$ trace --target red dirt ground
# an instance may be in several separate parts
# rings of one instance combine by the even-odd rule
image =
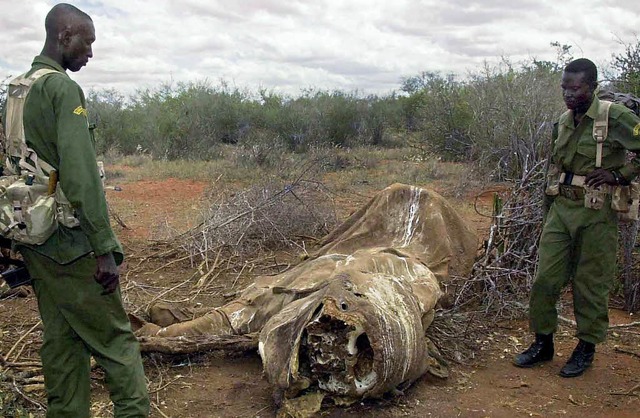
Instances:
[[[517,369],[510,364],[511,357],[530,343],[525,320],[502,323],[482,340],[477,340],[477,357],[470,365],[452,364],[450,377],[442,382],[426,376],[417,382],[402,396],[358,403],[350,407],[329,407],[321,412],[322,417],[515,417],[548,416],[583,417],[640,417],[640,331],[638,327],[617,329],[610,333],[609,341],[599,347],[592,369],[579,378],[563,380],[557,373],[575,345],[571,327],[562,325],[557,340],[557,356],[551,363],[532,369]],[[185,356],[145,355],[145,367],[148,376],[154,383],[152,417],[275,417],[276,413],[269,385],[263,375],[259,355],[228,356],[218,352]],[[129,229],[117,229],[130,254],[145,253],[145,241],[163,229],[159,225],[179,230],[186,229],[195,222],[206,183],[169,179],[164,181],[147,181],[123,184],[121,192],[109,191],[108,198],[112,207]],[[0,337],[0,352],[5,353],[16,340],[8,335],[13,326],[27,329],[37,321],[36,300],[30,298],[0,301],[0,317],[11,322]],[[137,281],[167,285],[183,281],[194,272],[188,265],[158,271],[135,276]],[[612,309],[612,325],[637,321],[637,317]],[[95,382],[98,401],[105,402],[107,396],[98,378]],[[486,223],[476,217],[472,221],[483,234]],[[39,341],[35,334],[31,350],[33,357]],[[134,254],[128,265],[139,262]]]
[[[193,215],[198,213],[201,198],[209,183],[187,180],[167,179],[162,181],[151,181],[147,180],[134,183],[125,183],[120,186],[121,191],[107,190],[107,197],[116,212],[128,227],[122,229],[119,235],[123,241],[137,241],[149,239],[155,233],[154,228],[158,229],[162,227],[189,229],[195,220]]]

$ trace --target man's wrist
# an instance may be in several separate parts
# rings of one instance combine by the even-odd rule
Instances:
[[[622,175],[619,171],[615,170],[612,170],[611,172],[615,180],[616,184],[621,185],[628,185],[629,183]]]

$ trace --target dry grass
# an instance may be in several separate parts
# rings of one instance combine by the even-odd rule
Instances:
[[[411,148],[384,149],[368,147],[351,148],[331,147],[319,147],[310,149],[307,153],[300,154],[286,151],[274,144],[273,149],[247,148],[225,145],[220,148],[219,158],[207,161],[196,161],[186,160],[164,161],[152,160],[148,155],[135,155],[117,158],[111,157],[109,164],[137,168],[126,175],[127,179],[132,181],[168,178],[188,179],[202,181],[212,180],[221,175],[230,181],[243,180],[247,183],[264,177],[277,175],[284,176],[304,166],[315,165],[319,178],[325,173],[339,173],[346,177],[373,176],[386,185],[396,181],[411,183],[427,183],[431,181],[448,178],[454,180],[464,172],[464,165],[444,162],[435,156],[423,157]]]

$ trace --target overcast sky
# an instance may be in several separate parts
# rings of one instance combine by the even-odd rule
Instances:
[[[71,75],[85,90],[114,88],[128,95],[141,87],[159,87],[162,83],[208,80],[214,84],[225,79],[229,84],[254,91],[260,88],[293,95],[308,87],[356,91],[366,94],[385,94],[399,89],[402,78],[426,71],[452,72],[462,76],[480,69],[484,62],[497,63],[502,55],[515,62],[532,58],[554,60],[556,53],[550,42],[572,45],[573,57],[589,57],[600,66],[608,64],[612,56],[625,50],[619,42],[635,43],[640,29],[640,0],[309,0],[82,0],[69,2],[91,15],[95,24],[97,39],[94,45],[94,58],[79,72]],[[25,71],[44,44],[44,16],[56,2],[43,0],[0,0],[0,81]]]

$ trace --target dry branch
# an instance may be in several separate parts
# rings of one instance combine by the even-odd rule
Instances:
[[[624,324],[610,325],[609,327],[610,329],[625,328],[637,326],[640,326],[640,321],[637,321],[633,322]]]
[[[454,304],[458,309],[467,306],[481,305],[485,313],[491,313],[498,319],[518,317],[522,315],[534,277],[537,259],[538,239],[541,230],[544,172],[545,160],[536,162],[530,161],[525,165],[521,178],[517,180],[504,202],[498,194],[494,194],[493,220],[483,254],[475,264],[471,278],[454,278],[453,282],[458,288]]]
[[[119,225],[124,229],[130,229],[130,227],[126,224],[115,210],[110,206],[108,202],[107,201],[107,206],[108,212],[111,216],[116,222]]]
[[[327,233],[335,224],[337,219],[331,198],[323,185],[305,178],[317,164],[313,163],[303,167],[293,175],[291,181],[268,179],[263,183],[229,194],[221,193],[216,189],[202,211],[201,220],[195,227],[157,243],[162,246],[178,249],[186,254],[194,266],[205,260],[206,272],[211,275],[211,270],[222,264],[221,260],[236,256],[240,258],[240,267],[252,256],[293,248],[304,251],[305,246],[304,239],[317,239]],[[209,266],[209,259],[215,259],[213,268]],[[199,283],[204,284],[206,278]]]
[[[617,346],[614,347],[615,351],[626,354],[629,354],[634,356],[640,358],[640,352],[638,351],[633,350]]]
[[[514,186],[505,200],[495,192],[494,196],[493,219],[485,245],[484,252],[475,264],[471,278],[456,278],[452,283],[458,287],[454,306],[458,308],[465,306],[482,306],[485,312],[493,314],[496,319],[511,319],[522,316],[526,311],[529,294],[535,277],[538,257],[538,247],[542,226],[546,165],[546,160],[535,160],[535,153],[530,153],[524,158],[521,177],[513,182]],[[632,268],[633,262],[633,251],[638,233],[638,222],[620,224],[619,232],[620,242],[620,261],[625,297],[625,307],[629,312],[640,308],[640,280]],[[480,212],[475,204],[476,212]]]
[[[453,362],[460,364],[469,363],[474,357],[478,349],[476,341],[482,332],[481,319],[476,318],[476,314],[472,312],[457,313],[454,311],[438,311],[432,323],[427,330],[427,335],[438,348],[444,357]]]
[[[637,384],[627,391],[623,392],[611,392],[612,395],[618,395],[629,396],[633,395],[635,391],[640,390],[640,383],[638,384]]]
[[[168,354],[185,354],[217,350],[221,350],[227,353],[243,353],[255,351],[258,345],[258,333],[253,334],[224,336],[205,336],[183,337],[139,337],[141,352],[158,352]]]
[[[25,400],[29,403],[33,405],[39,410],[46,410],[46,408],[44,404],[38,401],[33,399],[25,394],[20,388],[17,384],[15,380],[14,379],[12,386],[13,391],[18,394]],[[38,384],[36,389],[39,390],[39,389],[44,387],[44,385],[42,385]],[[30,388],[31,392],[35,388]]]
[[[6,359],[8,360],[18,345],[29,335],[38,327],[42,324],[40,320],[34,325],[25,333],[19,338],[6,355]]]

